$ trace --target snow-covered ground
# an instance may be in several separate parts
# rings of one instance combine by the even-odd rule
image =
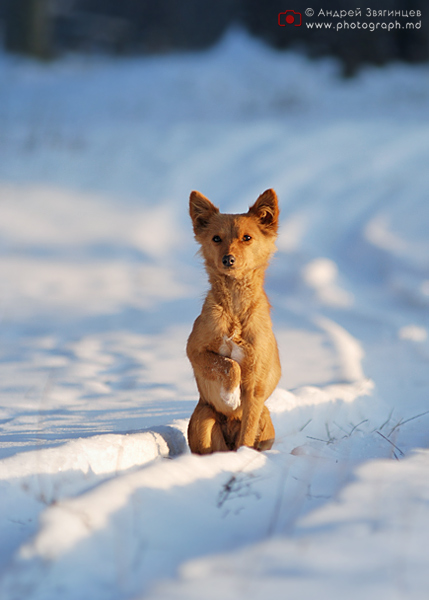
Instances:
[[[429,534],[429,69],[399,65],[365,70],[356,79],[340,80],[336,64],[273,51],[235,30],[215,48],[205,53],[130,59],[70,57],[48,66],[1,55],[0,59],[0,598],[7,600],[189,599],[310,598],[426,599],[429,580],[427,541]],[[225,211],[242,212],[269,186],[277,189],[283,214],[277,253],[266,280],[284,369],[280,385],[269,401],[278,437],[272,451],[260,453],[244,448],[236,453],[190,456],[184,432],[198,395],[183,348],[206,289],[206,278],[196,252],[187,211],[189,190],[198,188]]]

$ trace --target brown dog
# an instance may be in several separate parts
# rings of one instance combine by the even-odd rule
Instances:
[[[270,258],[275,251],[279,212],[276,194],[271,189],[264,192],[246,214],[224,214],[199,192],[193,191],[190,196],[190,212],[196,239],[200,245],[211,287],[207,295],[200,315],[195,322],[187,344],[187,355],[192,365],[200,396],[199,401],[191,417],[188,429],[188,438],[191,451],[198,454],[234,450],[241,446],[247,446],[262,450],[271,448],[275,434],[269,411],[264,403],[277,386],[281,372],[278,350],[271,323],[269,302],[263,288],[264,274]]]

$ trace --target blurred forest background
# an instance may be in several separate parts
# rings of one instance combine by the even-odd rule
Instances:
[[[289,9],[305,14],[305,8],[312,8],[316,17],[321,9],[325,11],[356,10],[359,3],[349,0],[286,0],[219,0],[209,3],[198,0],[83,0],[0,0],[0,24],[4,46],[7,51],[29,54],[44,59],[51,59],[68,51],[103,52],[118,54],[155,53],[203,49],[212,46],[232,24],[241,25],[254,35],[265,40],[276,48],[297,48],[313,56],[333,55],[341,59],[345,74],[352,74],[363,64],[382,64],[397,60],[412,62],[428,61],[429,55],[428,4],[423,0],[372,0],[360,6],[361,16],[348,21],[395,22],[396,17],[378,16],[366,17],[367,7],[374,11],[421,11],[420,23],[415,27],[388,30],[380,27],[374,31],[367,29],[310,29],[305,26],[278,27],[278,13]],[[405,24],[407,19],[401,18],[401,23]],[[415,25],[420,20],[411,19]]]

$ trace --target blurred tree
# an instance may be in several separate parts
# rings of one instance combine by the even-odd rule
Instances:
[[[6,10],[5,29],[5,45],[6,49],[15,52],[27,54],[43,59],[51,58],[53,54],[53,33],[50,0],[9,0]]]
[[[237,19],[238,9],[241,0],[218,0],[212,5],[205,5],[199,0],[131,0],[74,0],[75,13],[81,17],[81,22],[76,29],[80,30],[82,40],[86,33],[83,20],[93,23],[91,30],[93,33],[98,18],[100,25],[104,27],[104,22],[100,17],[110,17],[112,24],[116,21],[128,22],[128,32],[129,36],[124,45],[128,47],[128,51],[141,51],[149,53],[155,53],[173,51],[177,49],[201,49],[209,47],[217,41],[231,23]]]
[[[357,9],[354,0],[313,0],[310,4],[315,16],[309,19],[305,15],[309,5],[308,0],[242,0],[219,0],[209,5],[198,0],[97,0],[0,0],[0,18],[5,21],[5,49],[45,58],[65,51],[131,53],[160,53],[178,50],[197,50],[207,48],[216,43],[231,24],[241,24],[253,34],[279,49],[296,49],[314,57],[329,55],[339,58],[346,75],[352,75],[364,64],[384,64],[390,61],[403,60],[414,62],[429,60],[429,21],[426,16],[427,0],[371,0],[371,16],[367,17],[368,8]],[[342,18],[349,26],[335,29],[307,27],[310,22],[334,21],[334,25],[341,19],[317,18],[320,13],[345,11],[359,14],[356,18]],[[278,15],[286,10],[302,13],[301,26],[278,26]],[[414,15],[419,11],[419,17],[407,19],[404,15],[409,11]],[[365,22],[366,27],[356,28],[355,20]],[[388,21],[396,24],[393,30],[385,29]],[[369,29],[368,20],[373,25],[376,29]],[[395,27],[398,20],[403,27]]]
[[[424,61],[429,59],[429,23],[426,17],[427,0],[370,0],[371,16],[367,17],[368,7],[360,9],[354,0],[313,0],[310,4],[315,16],[308,21],[331,21],[334,26],[330,29],[305,27],[306,20],[305,12],[309,4],[308,0],[295,0],[287,5],[284,0],[266,0],[262,3],[258,0],[241,0],[242,14],[242,21],[251,33],[266,40],[269,44],[281,49],[292,48],[304,51],[314,57],[326,55],[336,56],[341,60],[345,75],[352,75],[364,64],[374,64],[381,65],[393,60]],[[287,9],[291,9],[302,14],[302,26],[278,27],[276,17]],[[360,16],[337,19],[329,17],[317,19],[320,12],[332,14],[350,10],[354,12],[358,11]],[[414,14],[419,10],[423,16],[417,19],[395,16],[410,11]],[[336,22],[345,23],[352,23],[352,28],[335,29]],[[386,29],[387,23],[394,25],[399,22],[403,28],[390,30]],[[356,21],[365,22],[366,28],[356,28]],[[368,20],[377,28],[372,31],[368,26]],[[418,27],[407,28],[406,21]]]

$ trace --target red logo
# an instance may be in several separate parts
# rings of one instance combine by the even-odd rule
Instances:
[[[279,26],[284,26],[288,25],[301,26],[302,22],[302,17],[301,13],[290,10],[286,10],[285,12],[279,13],[278,18],[278,22]]]

